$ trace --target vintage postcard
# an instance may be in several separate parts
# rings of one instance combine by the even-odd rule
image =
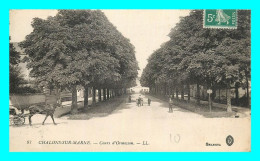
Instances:
[[[105,10],[87,9],[85,10],[10,10],[9,57],[9,151],[14,152],[251,152],[251,11],[235,9],[187,10]]]

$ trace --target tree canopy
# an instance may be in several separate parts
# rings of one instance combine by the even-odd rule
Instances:
[[[211,29],[203,28],[203,10],[192,10],[188,16],[180,18],[180,22],[173,28],[169,34],[170,40],[162,45],[160,49],[156,50],[150,57],[141,78],[141,84],[147,86],[154,86],[156,82],[166,82],[173,81],[177,87],[181,84],[196,84],[204,85],[210,88],[214,87],[214,86],[223,88],[234,85],[237,81],[242,84],[247,80],[250,80],[251,70],[250,64],[251,56],[250,45],[251,35],[251,13],[247,10],[238,10],[238,26],[236,30],[218,29]]]
[[[52,17],[49,17],[45,20],[39,18],[35,18],[32,24],[33,30],[20,45],[24,49],[28,57],[28,68],[32,68],[30,75],[35,78],[40,86],[68,88],[66,87],[75,87],[75,85],[79,85],[91,87],[108,88],[125,88],[131,86],[136,79],[138,66],[135,56],[134,48],[130,41],[121,34],[112,23],[109,22],[104,13],[99,10],[59,10],[56,16]]]
[[[22,74],[21,73],[21,68],[17,65],[19,64],[21,60],[20,53],[16,51],[14,46],[13,43],[9,43],[9,92],[12,93],[19,93],[20,91],[20,85],[24,84],[25,82],[25,81]]]

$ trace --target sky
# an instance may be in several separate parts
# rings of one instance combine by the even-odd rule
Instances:
[[[130,39],[130,42],[135,46],[136,56],[140,68],[139,75],[140,76],[143,69],[146,66],[148,57],[157,49],[159,48],[161,44],[169,40],[168,34],[169,34],[171,29],[179,22],[179,16],[186,16],[189,14],[189,10],[102,10],[108,18],[126,38]],[[49,16],[55,16],[58,10],[10,10],[10,30],[11,42],[19,42],[24,40],[26,35],[30,34],[32,31],[31,23],[34,17],[37,17],[45,19]]]

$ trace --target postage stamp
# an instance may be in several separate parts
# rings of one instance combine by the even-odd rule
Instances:
[[[204,10],[203,25],[204,28],[219,28],[236,29],[237,27],[237,10],[230,10],[216,9],[214,10]]]

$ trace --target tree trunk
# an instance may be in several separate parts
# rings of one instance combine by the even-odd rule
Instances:
[[[190,101],[190,85],[188,83],[187,87],[188,93],[188,101]]]
[[[157,87],[157,95],[161,95],[161,86],[159,84]]]
[[[213,91],[211,95],[211,107],[213,107],[213,101],[215,101],[216,93],[217,91],[215,90],[218,90],[212,87],[212,91]]]
[[[164,94],[166,97],[167,93],[167,83],[165,83],[164,86]]]
[[[88,88],[86,85],[84,88],[84,108],[87,109],[88,107]]]
[[[107,87],[107,99],[108,101],[110,97],[108,96],[110,96],[109,93],[109,89]]]
[[[112,93],[112,96],[118,96],[120,91],[118,90],[120,89],[114,89]]]
[[[73,85],[72,88],[72,101],[71,112],[72,114],[76,114],[78,112],[77,103],[77,92],[76,85]]]
[[[230,82],[227,84],[227,112],[232,112],[231,101],[231,95]]]
[[[239,84],[237,83],[235,83],[235,99],[236,105],[239,105],[239,92],[238,87],[239,89]]]
[[[174,86],[172,88],[172,98],[174,99],[175,96],[173,95],[175,95]]]
[[[160,95],[161,94],[160,85],[157,85],[157,95]]]
[[[184,100],[184,86],[185,85],[181,84],[181,99]]]
[[[202,99],[204,100],[205,99],[204,86],[202,86]]]
[[[210,112],[211,112],[212,104],[211,98],[211,94],[209,92],[208,97],[208,103]]]
[[[169,83],[168,90],[168,96],[169,94],[172,98],[172,88],[170,84]]]
[[[97,88],[93,87],[92,96],[92,105],[95,105],[96,101],[96,89]]]
[[[172,95],[173,91],[172,93],[172,88],[171,84],[169,84],[168,91],[168,92],[172,99]]]
[[[179,99],[178,96],[178,87],[176,87],[176,99],[178,100]]]
[[[200,88],[198,82],[197,85],[197,89],[196,96],[197,104],[200,104]]]
[[[251,105],[250,101],[251,103],[249,92],[249,82],[247,76],[246,78],[246,87],[247,91],[246,89],[247,93],[247,107],[249,107],[251,109],[250,103]]]
[[[107,89],[103,88],[103,101],[106,101],[106,90]]]
[[[219,104],[221,100],[221,91],[220,93],[221,89],[219,89]]]
[[[101,97],[102,99],[101,92],[101,88],[99,88],[98,91],[98,102],[101,102]]]
[[[228,91],[226,87],[226,102],[227,104],[227,99],[228,95],[227,97]]]
[[[56,97],[56,103],[61,104],[61,93],[60,88],[55,88],[56,92],[55,91]]]

